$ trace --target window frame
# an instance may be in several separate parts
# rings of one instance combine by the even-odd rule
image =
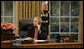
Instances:
[[[13,18],[13,24],[16,25],[16,12],[15,14],[16,10],[16,1],[13,1],[13,16],[4,16],[4,2],[6,1],[0,1],[3,2],[3,8],[2,12],[3,10],[3,15],[1,15],[1,18],[3,18],[3,21],[1,22],[5,22],[5,20],[4,19],[8,17],[12,18],[11,17]],[[14,29],[13,33],[17,32],[15,31]]]
[[[49,28],[49,35],[54,34],[75,34],[79,34],[79,28],[78,29],[78,32],[74,32],[72,33],[71,30],[71,18],[76,18],[81,19],[79,18],[80,16],[81,15],[75,16],[71,16],[71,2],[73,1],[70,1],[69,7],[70,5],[69,12],[69,16],[61,16],[61,12],[60,14],[61,10],[61,1],[59,1],[59,16],[55,16],[51,16],[51,9],[50,0],[49,2],[49,14],[50,12],[49,17],[49,22],[51,19],[52,18],[57,18],[58,17],[59,19],[59,32],[51,32],[50,27],[51,29],[50,25],[51,27],[51,23],[50,22]],[[60,19],[63,18],[69,18],[69,33],[67,33],[61,32],[61,20]],[[79,2],[79,9],[80,11],[80,0]],[[78,20],[77,24],[78,22],[78,27],[79,27],[79,20]],[[79,12],[79,13],[80,13],[81,12]],[[78,40],[77,39],[77,41],[78,41]]]

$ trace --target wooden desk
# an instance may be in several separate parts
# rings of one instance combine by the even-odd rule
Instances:
[[[20,44],[22,45],[13,44],[14,47],[21,48],[83,48],[83,43],[79,43],[75,42],[77,43],[44,43],[40,44],[42,43],[38,44]]]
[[[1,36],[1,41],[10,40],[14,40],[20,37],[17,37],[10,35],[8,36]],[[1,48],[12,48],[13,46],[12,45],[14,44],[10,43],[1,43]]]
[[[11,43],[1,43],[1,48],[13,48],[13,44]]]
[[[6,34],[4,35],[5,36],[1,35],[1,41],[8,40],[13,40],[17,38],[18,38],[20,37],[16,37],[15,34],[11,33]]]

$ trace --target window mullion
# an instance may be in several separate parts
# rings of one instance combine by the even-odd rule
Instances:
[[[50,14],[49,21],[51,21],[51,2],[49,0],[49,11],[50,9],[49,14],[50,12],[49,16]],[[49,27],[50,30],[49,35],[51,35],[51,22],[49,23],[50,25],[50,29]]]
[[[15,12],[14,7],[14,1],[13,4],[13,24],[14,22],[14,10]]]
[[[69,35],[71,32],[71,0],[70,2],[70,6],[69,11],[70,9],[69,15],[70,13],[69,22]]]
[[[60,21],[61,11],[60,13],[61,9],[61,1],[59,1],[59,35],[60,33],[60,28],[61,30],[60,26],[61,27]]]
[[[16,11],[15,7],[16,5],[14,1],[13,2],[13,22],[16,26],[16,22],[15,24],[16,20],[15,21],[16,16],[15,18],[16,14],[15,11]],[[17,31],[12,32],[15,33]]]
[[[4,0],[3,2],[3,23],[4,21]]]

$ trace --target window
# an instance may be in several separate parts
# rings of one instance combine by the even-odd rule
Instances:
[[[49,18],[50,24],[50,39],[56,39],[56,37],[59,33],[61,35],[59,36],[64,36],[69,37],[70,34],[73,35],[74,39],[73,37],[74,41],[78,41],[78,29],[79,15],[79,1],[50,1],[50,20]]]
[[[1,1],[1,24],[3,22],[7,22],[15,24],[16,20],[15,22],[15,1]]]

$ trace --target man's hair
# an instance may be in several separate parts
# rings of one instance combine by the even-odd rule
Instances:
[[[41,17],[37,17],[39,16],[35,17],[34,18],[34,19],[37,18],[39,22],[40,26],[42,21]]]

